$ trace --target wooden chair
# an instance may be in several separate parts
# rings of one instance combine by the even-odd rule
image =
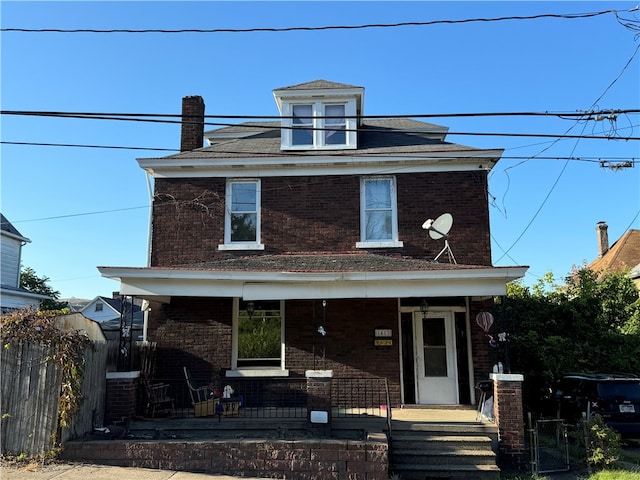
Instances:
[[[184,372],[194,410],[194,417],[211,416],[216,415],[219,402],[219,398],[215,394],[215,388],[211,385],[200,386],[197,382],[194,381],[187,367],[183,367]]]
[[[151,384],[147,378],[142,377],[146,395],[146,413],[150,415],[153,418],[157,412],[169,413],[172,417],[175,415],[175,405],[174,398],[170,397],[168,393],[169,388],[169,384],[163,383]]]

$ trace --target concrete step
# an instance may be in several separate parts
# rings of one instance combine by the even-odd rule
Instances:
[[[403,480],[429,480],[434,479],[463,480],[490,480],[499,479],[500,471],[496,463],[497,436],[491,425],[475,424],[436,424],[414,423],[404,425],[404,429],[392,429],[391,444],[390,472]]]
[[[427,435],[421,434],[422,435],[393,432],[391,439],[391,443],[394,450],[400,451],[406,449],[420,449],[426,451],[434,449],[453,451],[460,449],[477,450],[487,449],[492,450],[493,440],[490,436],[483,435],[479,436],[465,435],[439,435],[431,434]]]
[[[392,453],[392,461],[397,464],[448,465],[496,465],[496,454],[490,449],[454,449],[448,450],[436,448],[427,450],[421,449],[405,449]]]
[[[475,435],[480,434],[493,435],[497,435],[497,425],[474,422],[466,423],[443,423],[421,422],[414,422],[392,421],[392,432],[407,432],[405,431],[416,432],[455,433],[459,435]]]

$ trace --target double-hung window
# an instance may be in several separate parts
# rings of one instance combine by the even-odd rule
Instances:
[[[343,102],[336,102],[319,101],[315,102],[287,104],[286,112],[290,118],[283,119],[282,144],[283,149],[348,149],[357,147],[356,136],[355,103],[351,101]]]
[[[361,182],[361,241],[356,244],[357,248],[377,248],[402,247],[403,243],[398,240],[396,186],[395,177],[362,177]]]
[[[227,372],[227,376],[281,376],[289,374],[284,368],[284,302],[279,300],[253,301],[246,301],[242,299],[235,299],[233,330],[232,359],[232,370]]]
[[[219,245],[219,249],[223,250],[244,249],[264,249],[264,245],[260,244],[260,181],[253,179],[228,180],[226,191],[225,228],[225,245]]]

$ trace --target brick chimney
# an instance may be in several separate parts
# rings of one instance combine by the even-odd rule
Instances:
[[[604,221],[600,221],[597,225],[596,230],[598,234],[598,241],[599,257],[601,257],[609,250],[608,231],[608,225]]]
[[[187,96],[182,98],[182,117],[181,140],[180,148],[181,152],[194,150],[203,147],[204,133],[204,121],[205,105],[202,97],[198,96]]]

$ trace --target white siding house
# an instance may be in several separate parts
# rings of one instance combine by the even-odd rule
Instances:
[[[31,306],[37,308],[42,300],[50,299],[44,295],[35,294],[20,288],[20,273],[21,255],[22,247],[31,241],[23,236],[0,212],[0,231],[1,235],[0,252],[0,307],[3,312]]]

